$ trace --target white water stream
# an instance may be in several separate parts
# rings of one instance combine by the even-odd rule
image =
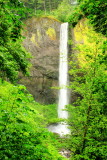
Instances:
[[[64,109],[66,109],[66,104],[67,106],[69,102],[68,97],[69,97],[68,95],[68,91],[67,87],[68,83],[68,48],[67,44],[68,40],[68,23],[63,23],[62,25],[61,23],[60,34],[60,50],[59,67],[59,84],[60,90],[59,88],[59,93],[58,98],[59,96],[58,109],[58,118],[60,118],[67,119],[68,117],[68,112]],[[70,129],[69,131],[68,126],[65,122],[62,122],[59,124],[50,125],[48,128],[50,131],[60,134],[60,136],[62,136],[70,133]]]
[[[58,116],[59,118],[63,118],[67,119],[68,117],[68,112],[63,110],[65,109],[65,105],[67,105],[68,103],[68,91],[67,87],[68,83],[68,48],[67,44],[68,40],[68,23],[64,23],[61,25],[60,36],[60,51],[59,66],[59,88],[60,86],[59,95],[58,110]]]
[[[71,4],[73,5],[77,5],[78,4],[77,0],[71,0]]]

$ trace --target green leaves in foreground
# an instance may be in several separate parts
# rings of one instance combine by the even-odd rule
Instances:
[[[74,26],[78,23],[79,20],[85,17],[89,19],[90,23],[94,26],[94,28],[97,32],[101,33],[106,36],[107,36],[107,28],[106,30],[107,26],[107,1],[105,0],[78,0],[79,4],[75,9],[73,13],[68,17],[68,21]]]
[[[56,142],[54,138],[53,139],[53,134],[48,132],[49,131],[45,128],[48,121],[48,115],[47,117],[43,115],[42,108],[44,110],[43,106],[38,103],[35,102],[32,96],[28,93],[27,92],[25,87],[21,85],[15,86],[7,82],[3,82],[3,84],[0,80],[0,116],[1,114],[0,121],[0,136],[1,134],[0,141],[0,158],[4,160],[10,159],[13,160],[20,159],[27,160],[31,160],[35,159],[40,160],[60,160],[65,159],[59,155],[57,150],[55,147]],[[48,105],[47,108],[49,107]]]
[[[20,12],[24,11],[25,9],[23,5],[20,1],[17,0],[13,1],[5,0],[1,0],[0,3],[0,77],[2,77],[2,79],[6,79],[6,78],[12,82],[14,82],[18,77],[18,73],[21,72],[25,74],[28,74],[29,63],[28,59],[30,58],[29,52],[28,54],[22,46],[22,37],[21,32],[23,24],[21,20],[22,16]]]
[[[83,44],[77,47],[79,48],[78,60],[82,53],[84,55],[86,66],[84,63],[80,66],[74,62],[74,67],[72,64],[72,71],[71,69],[70,73],[72,76],[71,88],[74,93],[78,95],[77,101],[69,107],[70,112],[71,116],[69,122],[71,126],[71,139],[70,144],[72,152],[72,160],[106,160],[107,158],[107,65],[106,61],[107,53],[107,52],[103,50],[105,48],[106,40],[100,38],[97,35],[95,40],[95,35],[94,33],[91,38],[91,32],[90,33],[90,37],[88,37],[90,42],[93,44],[95,43],[95,44],[91,50],[87,50],[88,46],[87,44]],[[94,36],[94,41],[92,41],[93,39]]]

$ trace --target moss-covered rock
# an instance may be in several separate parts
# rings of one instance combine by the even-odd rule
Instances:
[[[29,88],[30,93],[32,93],[36,100],[43,103],[53,103],[56,101],[57,97],[57,91],[54,89],[52,89],[50,88],[58,85],[58,76],[59,56],[59,38],[60,26],[60,22],[57,20],[51,17],[44,17],[40,18],[32,17],[25,21],[25,29],[23,33],[23,34],[26,38],[23,43],[24,47],[31,53],[33,57],[31,60],[32,66],[31,70],[31,74],[30,78],[26,78],[26,77],[21,78],[20,83],[22,83],[27,86],[28,90]]]

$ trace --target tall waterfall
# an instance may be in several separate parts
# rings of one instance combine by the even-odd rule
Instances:
[[[73,5],[77,5],[78,4],[77,0],[71,0],[71,4]]]
[[[63,110],[65,109],[65,105],[67,105],[68,103],[68,91],[67,87],[68,83],[68,48],[67,44],[68,40],[68,23],[64,23],[61,25],[60,34],[60,51],[59,66],[59,88],[60,86],[59,95],[58,110],[58,116],[59,118],[63,118],[67,119],[68,117],[68,112]]]
[[[59,66],[59,88],[60,86],[59,92],[59,96],[58,94],[59,99],[58,106],[58,118],[60,118],[67,119],[68,117],[68,112],[64,109],[66,109],[66,105],[69,103],[68,100],[68,91],[67,87],[68,83],[68,48],[67,44],[68,40],[68,23],[63,23],[62,25],[61,23],[60,34],[60,49]],[[60,122],[62,123],[51,125],[49,126],[48,129],[53,132],[60,134],[60,136],[62,136],[70,133],[70,129],[69,131],[68,126],[65,122]]]

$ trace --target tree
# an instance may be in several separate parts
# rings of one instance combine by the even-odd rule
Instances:
[[[0,132],[0,159],[4,160],[8,159],[15,160],[19,159],[28,160],[34,160],[32,159],[39,160],[65,160],[58,152],[55,146],[56,146],[57,142],[54,137],[52,133],[48,132],[46,126],[50,116],[50,112],[47,115],[47,110],[51,112],[52,115],[53,107],[49,106],[44,106],[34,101],[33,97],[28,92],[24,86],[22,85],[18,85],[16,86],[5,81],[2,83],[0,78]]]
[[[107,28],[106,30],[107,26],[107,1],[105,0],[78,0],[79,4],[75,9],[73,14],[69,16],[68,21],[72,23],[74,27],[80,19],[84,17],[88,18],[90,21],[90,22],[94,27],[96,31],[101,33],[107,36]]]
[[[71,83],[72,92],[78,93],[78,98],[76,102],[70,107],[71,117],[70,121],[71,129],[71,149],[73,153],[73,155],[72,159],[79,160],[106,160],[107,158],[107,145],[106,147],[107,139],[107,124],[106,126],[107,120],[107,70],[106,66],[107,60],[107,51],[106,53],[107,45],[107,40],[102,37],[103,36],[97,34],[91,30],[87,33],[89,44],[81,44],[77,46],[78,50],[79,50],[78,59],[84,56],[82,63],[79,61],[76,63],[72,62],[72,69],[70,72],[71,76],[72,74],[73,79]]]
[[[69,14],[70,16],[75,6],[73,4],[72,6],[69,0],[63,0],[59,5],[57,9],[52,12],[54,16],[58,19],[63,22],[67,22],[68,20]]]
[[[22,0],[24,3],[26,7],[27,5],[27,7],[32,9],[34,14],[36,15],[42,13],[40,12],[45,12],[41,14],[45,14],[51,12],[52,10],[57,9],[58,5],[64,0],[58,0],[60,1],[54,0],[33,0],[25,1],[27,0]]]
[[[25,17],[24,16],[24,12],[25,10],[23,5],[20,1],[16,0],[10,0],[12,1],[6,0],[1,0],[0,3],[0,45],[0,77],[4,78],[3,79],[7,77],[12,82],[17,79],[18,75],[18,72],[21,71],[25,74],[29,73],[28,72],[28,68],[29,64],[28,59],[30,57],[29,55],[22,46],[21,44],[22,42],[22,37],[21,33],[23,22],[22,24],[21,18]]]

